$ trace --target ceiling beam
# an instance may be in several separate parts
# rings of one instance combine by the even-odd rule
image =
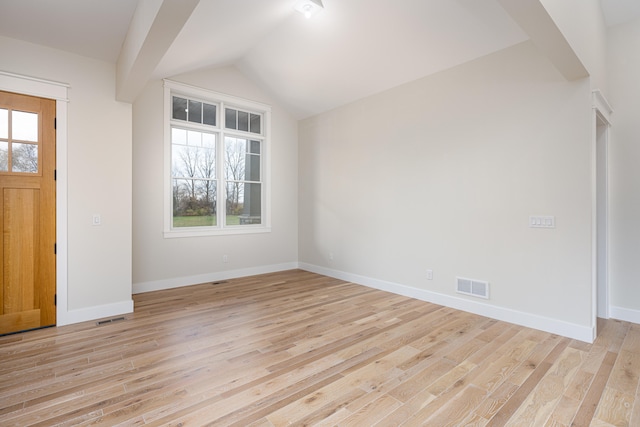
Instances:
[[[571,81],[589,76],[588,71],[543,5],[540,0],[497,0],[517,24],[527,33],[531,40],[555,66],[567,80]]]
[[[116,100],[132,103],[145,86],[161,60],[190,17],[200,0],[140,0],[133,17],[125,40],[117,62],[116,91]]]

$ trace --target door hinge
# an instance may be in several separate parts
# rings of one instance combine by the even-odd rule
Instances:
[[[57,129],[57,118],[54,118],[54,129]]]
[[[54,243],[54,255],[58,254],[57,253],[57,243]]]
[[[57,306],[57,294],[54,294],[54,306]]]
[[[54,181],[57,181],[57,170],[58,169],[54,170]]]

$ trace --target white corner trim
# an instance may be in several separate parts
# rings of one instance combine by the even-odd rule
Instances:
[[[68,310],[64,319],[64,324],[59,318],[58,320],[57,327],[62,326],[114,316],[124,314],[132,313],[134,309],[133,299],[121,302],[72,310]]]
[[[595,328],[576,324],[501,307],[494,306],[483,302],[479,302],[429,291],[395,283],[349,273],[305,263],[299,263],[299,268],[308,271],[366,286],[440,305],[523,326],[547,332],[590,343],[595,340]]]
[[[640,324],[640,310],[630,309],[627,308],[610,306],[609,311],[610,318],[619,320],[624,321]]]
[[[137,294],[142,293],[160,290],[176,288],[193,285],[211,282],[255,275],[271,273],[299,268],[297,262],[286,263],[241,269],[223,271],[191,276],[173,278],[153,281],[134,283],[132,287],[133,294]]]

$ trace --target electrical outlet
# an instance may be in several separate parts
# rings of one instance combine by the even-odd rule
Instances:
[[[334,255],[333,252],[329,252],[329,260],[333,260],[334,259]]]
[[[101,215],[99,214],[93,214],[92,221],[92,225],[95,226],[100,226],[101,224]]]
[[[433,280],[433,270],[429,269],[427,271],[427,280]]]
[[[227,263],[228,261],[228,255],[224,254],[226,255],[223,255],[222,259],[223,263]]]

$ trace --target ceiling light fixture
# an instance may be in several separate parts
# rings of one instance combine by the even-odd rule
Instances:
[[[294,9],[302,14],[308,19],[320,12],[324,7],[321,0],[297,0]]]

